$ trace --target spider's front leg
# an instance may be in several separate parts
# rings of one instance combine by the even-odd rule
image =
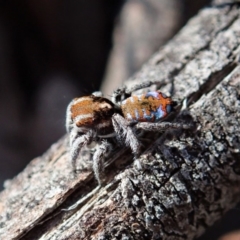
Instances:
[[[140,153],[141,145],[134,132],[132,127],[130,126],[128,121],[123,117],[119,114],[114,114],[112,117],[112,121],[114,129],[116,133],[117,139],[126,144],[124,145],[130,146],[130,147],[132,151],[136,158]]]
[[[103,170],[103,161],[104,159],[110,151],[112,147],[110,143],[106,140],[102,140],[101,144],[99,144],[95,153],[94,152],[93,161],[93,169],[94,173],[99,185],[101,185],[101,174]]]
[[[71,161],[74,173],[75,171],[76,173],[76,161],[79,155],[80,150],[85,146],[91,143],[96,134],[94,130],[91,129],[85,133],[78,132],[78,129],[73,127],[70,133],[70,151]]]
[[[117,105],[120,105],[122,101],[123,101],[127,98],[131,96],[131,95],[132,94],[127,92],[127,87],[125,86],[123,86],[115,90],[112,94],[112,102]]]
[[[112,97],[112,102],[116,104],[121,104],[122,101],[131,96],[132,92],[149,87],[155,84],[157,88],[158,89],[167,84],[169,82],[165,81],[159,81],[155,80],[157,81],[148,81],[141,83],[137,84],[130,88],[128,88],[125,86],[123,86],[114,91]]]

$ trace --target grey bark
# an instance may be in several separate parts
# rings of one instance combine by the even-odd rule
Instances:
[[[134,77],[129,80],[129,84],[150,80],[166,80],[170,83],[161,89],[167,94],[173,84],[175,97],[182,99],[187,98],[190,106],[189,112],[182,111],[174,121],[194,122],[195,128],[190,131],[168,131],[157,136],[146,135],[151,142],[139,158],[143,170],[137,169],[133,162],[133,157],[128,149],[117,147],[106,160],[105,183],[104,187],[97,187],[91,168],[84,168],[76,177],[72,172],[67,146],[68,136],[63,137],[42,156],[33,160],[22,173],[6,183],[6,188],[0,195],[0,239],[130,239],[192,239],[200,235],[229,209],[235,206],[240,199],[240,88],[240,67],[238,62],[240,53],[240,11],[238,5],[226,5],[207,7],[188,22],[184,28],[164,47],[152,57]],[[76,201],[80,201],[77,207],[68,211],[62,210],[72,206]],[[82,165],[89,160],[87,155],[83,155],[81,161]]]

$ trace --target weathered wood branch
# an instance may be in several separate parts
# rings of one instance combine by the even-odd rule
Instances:
[[[174,39],[152,57],[150,61],[128,83],[152,80],[168,80],[169,84],[163,88],[163,92],[169,92],[173,83],[175,97],[183,99],[187,98],[190,106],[189,113],[196,126],[193,131],[171,131],[161,134],[158,138],[150,137],[151,145],[139,157],[143,170],[137,170],[133,163],[132,156],[127,149],[116,148],[106,161],[106,165],[110,166],[105,168],[106,186],[97,187],[91,168],[83,171],[76,177],[72,172],[67,149],[67,137],[63,137],[42,156],[33,160],[24,171],[6,184],[6,188],[0,195],[0,239],[128,239],[192,239],[202,233],[240,200],[240,67],[238,62],[240,51],[240,11],[238,5],[221,5],[223,6],[205,8],[184,27]],[[176,121],[192,121],[183,111]],[[82,201],[77,207],[69,211],[62,210],[71,207],[76,201]],[[82,156],[82,162],[87,161],[87,156]],[[93,195],[85,198],[89,192]]]

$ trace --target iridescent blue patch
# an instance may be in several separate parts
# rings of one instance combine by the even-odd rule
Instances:
[[[130,113],[127,113],[127,119],[131,121],[132,119],[133,121],[133,119]]]
[[[159,93],[155,91],[151,92],[149,92],[146,94],[146,98],[147,97],[153,96],[151,97],[155,98],[159,99]]]
[[[154,112],[150,112],[150,115],[148,115],[147,116],[146,111],[147,110],[143,109],[144,115],[143,114],[145,120],[146,119],[148,121],[152,121],[154,117]]]
[[[155,113],[155,121],[157,121],[161,119],[165,114],[165,113],[161,108],[161,106],[160,106]]]
[[[172,110],[172,106],[168,104],[166,107],[167,114],[168,112],[169,114]]]
[[[167,96],[163,93],[161,93],[163,98],[167,98]]]
[[[147,121],[151,121],[155,120],[156,123],[158,121],[165,116],[165,112],[161,109],[161,105],[156,111],[152,111],[151,110],[150,115],[147,115],[145,110],[143,110],[144,114],[144,119]]]
[[[139,113],[137,109],[135,109],[135,116],[136,120],[139,120]]]

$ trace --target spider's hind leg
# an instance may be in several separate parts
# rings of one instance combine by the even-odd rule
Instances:
[[[142,123],[138,123],[135,127],[137,128],[135,129],[141,129],[147,131],[159,131],[159,132],[168,130],[169,129],[190,129],[194,127],[194,125],[190,123],[190,124],[181,123],[173,122],[160,122],[154,123],[144,122],[140,122]]]

